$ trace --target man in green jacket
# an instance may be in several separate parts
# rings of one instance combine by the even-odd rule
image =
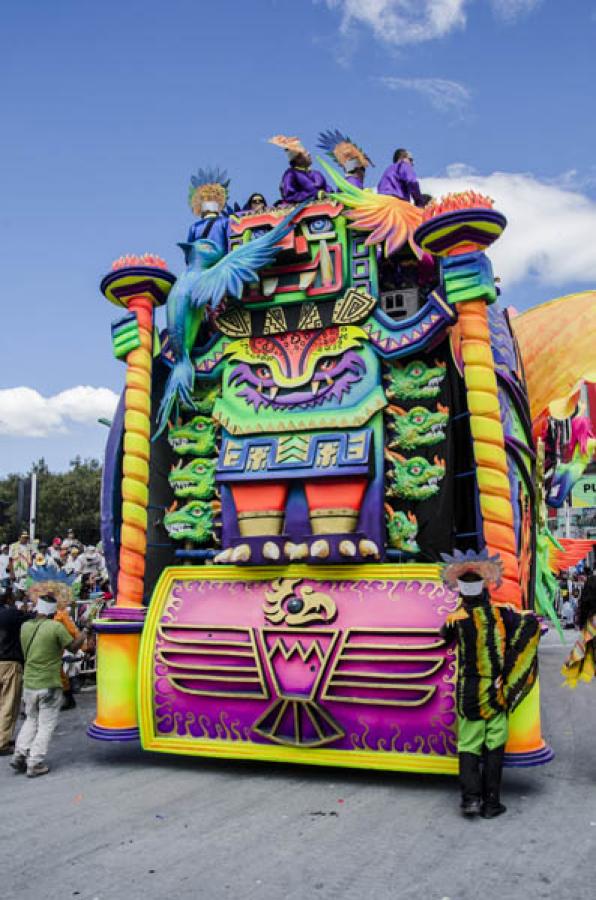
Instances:
[[[38,599],[35,619],[25,622],[21,629],[21,642],[24,658],[24,694],[26,718],[16,741],[15,752],[10,764],[17,773],[26,772],[28,777],[36,777],[49,773],[49,767],[44,763],[50,740],[57,724],[62,697],[62,688],[60,674],[64,649],[75,653],[85,641],[86,631],[74,640],[62,624],[51,619],[57,608],[56,598],[51,594]]]

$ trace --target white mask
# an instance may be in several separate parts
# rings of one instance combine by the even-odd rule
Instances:
[[[355,158],[347,160],[344,166],[345,173],[351,173],[357,169],[361,167],[361,163]]]
[[[201,204],[201,208],[202,212],[219,212],[219,204],[215,201],[203,201]]]
[[[57,605],[56,601],[52,602],[42,598],[39,598],[36,605],[36,609],[37,613],[48,616],[54,614],[57,609]]]
[[[484,581],[472,582],[466,582],[458,579],[458,589],[460,594],[465,597],[470,596],[478,596],[483,592],[484,586]]]

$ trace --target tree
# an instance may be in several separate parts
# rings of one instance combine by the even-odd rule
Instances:
[[[101,464],[96,458],[83,460],[78,456],[70,462],[68,472],[52,473],[43,459],[34,464],[29,473],[36,472],[38,479],[37,487],[38,501],[36,536],[49,543],[55,536],[64,536],[68,528],[73,528],[76,537],[85,544],[97,543],[99,539],[100,512]],[[6,543],[17,539],[16,504],[18,481],[21,475],[11,474],[0,481],[0,501],[6,501],[5,514],[6,524],[0,526],[0,540]]]

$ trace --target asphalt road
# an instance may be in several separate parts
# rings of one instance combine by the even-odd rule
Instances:
[[[0,759],[0,896],[5,900],[50,900],[76,897],[82,900],[169,900],[242,898],[248,900],[510,900],[542,898],[573,900],[594,896],[596,881],[596,684],[582,685],[574,693],[560,687],[559,668],[566,652],[554,634],[546,636],[541,652],[543,731],[556,752],[556,760],[547,766],[526,770],[506,770],[504,792],[509,814],[493,821],[465,820],[459,816],[457,782],[450,778],[222,762],[144,754],[135,746],[99,744],[85,737],[85,727],[92,715],[94,693],[79,695],[78,709],[63,714],[50,752],[51,774],[33,781],[13,774],[5,758]]]

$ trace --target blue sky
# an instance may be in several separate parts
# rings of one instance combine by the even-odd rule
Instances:
[[[361,143],[377,165],[372,177],[379,177],[397,145],[412,149],[422,186],[434,194],[468,183],[489,191],[510,220],[509,229],[492,256],[504,284],[503,300],[521,310],[561,294],[595,287],[596,183],[594,110],[596,3],[582,0],[563,13],[557,0],[325,0],[222,0],[218,3],[155,0],[7,2],[3,5],[0,64],[3,89],[0,242],[4,323],[0,391],[0,473],[24,470],[42,454],[54,469],[63,469],[74,455],[100,455],[106,432],[94,419],[107,412],[123,382],[124,368],[111,358],[109,325],[116,312],[99,293],[99,280],[122,253],[152,251],[164,256],[174,271],[181,271],[181,256],[175,242],[184,237],[191,217],[186,201],[189,176],[198,166],[216,164],[229,169],[232,199],[242,202],[256,188],[274,200],[286,157],[265,139],[275,133],[297,134],[313,148],[320,128],[340,127]]]

